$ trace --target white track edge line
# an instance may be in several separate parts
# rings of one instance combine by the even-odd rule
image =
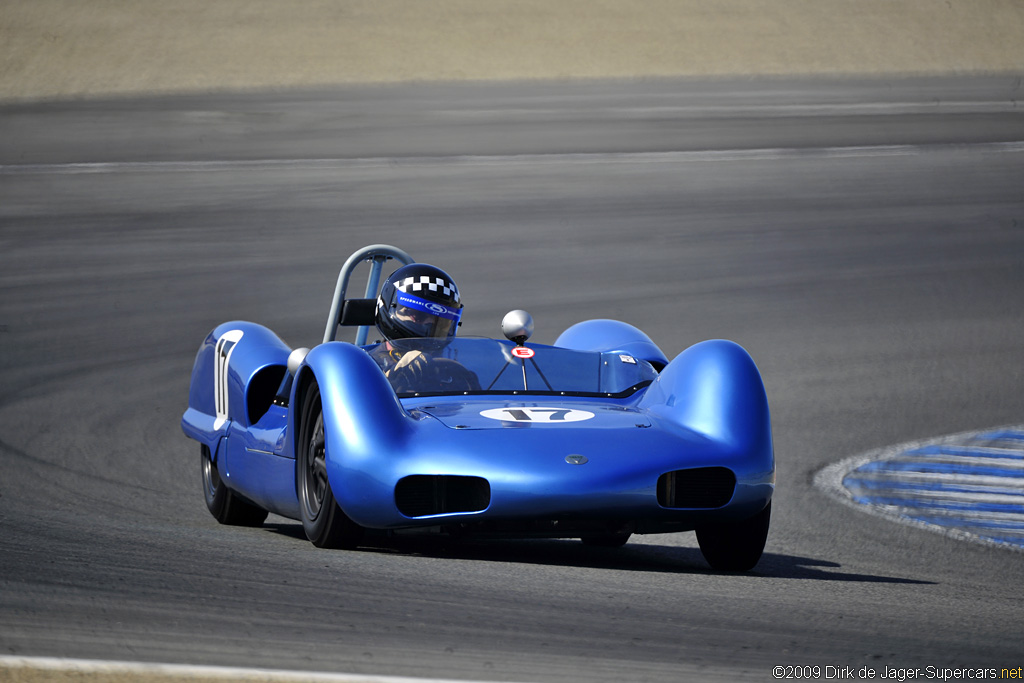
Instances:
[[[998,492],[977,491],[969,492],[920,489],[908,490],[897,488],[891,489],[866,489],[861,491],[861,498],[883,498],[910,501],[919,500],[928,503],[943,501],[954,503],[1003,504],[1020,506],[1024,505],[1024,493],[1017,493],[1009,494]],[[1014,513],[1020,515],[1024,520],[1024,513]],[[903,507],[914,507],[909,504]]]
[[[174,676],[188,678],[256,679],[264,681],[327,683],[487,683],[479,681],[447,679],[317,672],[203,665],[190,665],[123,661],[5,655],[0,655],[0,667],[33,669],[91,674],[112,674]]]
[[[976,487],[980,490],[989,490],[996,489],[1016,492],[1024,490],[1024,479],[1003,477],[988,475],[940,473],[880,471],[874,470],[870,472],[857,472],[856,478],[863,481],[874,482],[895,482],[899,484],[928,485],[939,486],[943,485],[958,484],[969,487]],[[854,473],[850,471],[844,477]]]

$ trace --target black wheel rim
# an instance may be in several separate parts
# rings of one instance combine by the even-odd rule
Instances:
[[[219,473],[213,463],[209,449],[203,446],[202,453],[202,473],[205,493],[208,500],[212,500],[216,495],[221,483]]]
[[[319,406],[318,400],[314,407],[317,418],[313,425],[306,447],[306,455],[304,465],[304,502],[307,516],[309,520],[316,520],[323,508],[328,485],[325,452],[325,438],[322,413],[318,410]]]

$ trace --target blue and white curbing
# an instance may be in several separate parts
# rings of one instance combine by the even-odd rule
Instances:
[[[1024,551],[1024,424],[959,434],[883,448],[840,461],[819,471],[814,480],[814,484],[831,496],[855,508],[897,521],[932,530],[955,538]]]

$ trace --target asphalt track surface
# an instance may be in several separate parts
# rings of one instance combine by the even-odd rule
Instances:
[[[1022,667],[1024,555],[893,523],[838,504],[811,485],[816,471],[843,458],[896,443],[1020,422],[1024,407],[1024,126],[1018,79],[975,78],[935,80],[821,81],[762,80],[366,87],[328,91],[38,104],[0,108],[0,570],[0,653],[485,680],[595,681],[772,679],[773,666]],[[636,537],[622,550],[589,548],[573,541],[388,542],[350,552],[315,550],[294,522],[273,517],[262,530],[219,527],[205,509],[200,489],[198,448],[179,429],[194,354],[205,333],[224,320],[263,322],[292,345],[314,345],[321,336],[338,267],[351,250],[375,242],[392,243],[451,272],[465,294],[464,334],[497,334],[502,313],[515,307],[532,311],[541,343],[583,318],[618,317],[646,329],[670,357],[697,341],[721,336],[744,344],[761,368],[772,410],[779,478],[766,554],[753,572],[737,576],[709,571],[691,534]]]

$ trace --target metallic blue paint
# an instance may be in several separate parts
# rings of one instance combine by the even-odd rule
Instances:
[[[695,344],[678,355],[663,371],[642,397],[639,407],[653,414],[665,417],[668,425],[674,423],[705,436],[758,462],[766,469],[772,469],[772,440],[768,402],[760,375],[751,357],[741,346],[726,340],[712,340]]]
[[[604,319],[596,319],[579,322],[565,330],[555,341],[554,346],[586,351],[620,352],[628,354],[649,362],[660,369],[669,363],[664,354],[648,336],[636,327],[620,321]]]
[[[566,521],[570,536],[601,528],[614,539],[626,532],[651,533],[687,530],[718,522],[764,520],[774,491],[775,470],[768,402],[760,376],[749,354],[733,342],[715,340],[696,344],[670,361],[648,336],[632,325],[615,320],[587,320],[560,334],[554,346],[530,345],[531,361],[513,360],[510,343],[468,339],[450,343],[448,362],[462,362],[480,377],[482,390],[437,395],[397,394],[367,348],[333,340],[351,273],[360,262],[371,262],[366,299],[378,289],[381,267],[388,258],[411,264],[410,256],[388,245],[375,245],[354,253],[341,269],[323,343],[310,351],[289,378],[285,371],[290,348],[268,328],[240,320],[220,325],[205,338],[196,355],[182,428],[186,435],[209,447],[222,481],[239,498],[290,519],[302,518],[296,488],[297,439],[309,390],[316,384],[323,409],[327,480],[338,504],[350,519],[362,527],[393,530],[427,525],[466,530],[513,528],[515,533],[560,534]],[[474,511],[405,516],[396,502],[396,486],[408,476],[408,482],[486,480],[487,501],[457,507],[405,506],[405,511],[461,509]],[[698,468],[728,468],[737,479],[730,501],[717,508],[668,508],[658,502],[686,500],[658,489],[677,485],[667,473]],[[507,367],[521,367],[526,386],[498,382]]]
[[[227,465],[217,459],[223,479],[241,497],[285,517],[298,518],[294,460],[303,393],[313,380],[319,385],[325,421],[328,479],[338,503],[350,518],[364,527],[384,529],[473,522],[482,519],[553,519],[562,517],[629,520],[637,532],[684,531],[705,522],[748,518],[769,503],[774,489],[774,462],[768,406],[760,376],[748,354],[739,345],[723,341],[702,342],[679,354],[648,387],[626,398],[566,397],[527,394],[434,396],[399,399],[381,370],[362,348],[343,342],[328,342],[311,350],[297,372],[288,407],[274,406],[253,425],[248,424],[245,400],[249,382],[264,368],[285,364],[289,349],[272,332],[252,323],[234,322],[220,326],[206,338],[195,360],[189,406],[182,423],[186,434],[216,449],[217,441],[226,436]],[[397,510],[394,487],[405,476],[435,474],[485,477],[491,487],[490,505],[483,511],[408,518]],[[676,469],[727,466],[738,478],[733,500],[718,509],[669,509],[658,505],[656,488],[659,476]],[[218,337],[232,330],[242,331],[228,369],[230,422],[214,430],[214,354]],[[583,410],[595,413],[592,419],[562,424],[502,422],[480,416],[487,409],[518,406]],[[595,338],[588,346],[596,350],[628,351],[638,356],[644,340],[627,334],[636,344],[627,348],[620,333],[604,343]],[[597,320],[594,331],[630,332],[627,326]],[[567,454],[585,455],[587,463],[576,467],[566,462]],[[579,348],[581,325],[570,337]]]

